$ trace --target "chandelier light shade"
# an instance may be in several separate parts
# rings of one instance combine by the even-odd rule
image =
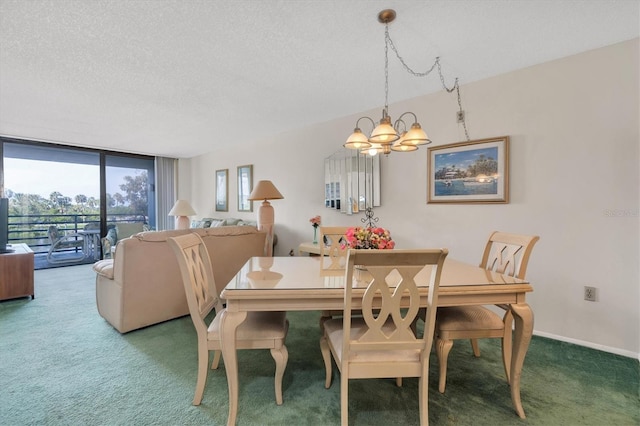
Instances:
[[[344,145],[346,147],[352,149],[359,149],[366,148],[371,146],[371,144],[368,140],[367,136],[363,133],[362,133],[361,129],[356,127],[353,133],[349,137]]]
[[[196,213],[189,203],[185,200],[177,200],[176,202],[168,214],[170,216],[176,216],[175,222],[175,229],[189,229],[189,216],[197,215]]]
[[[444,89],[450,93],[457,90],[459,113],[462,118],[461,122],[469,141],[462,107],[457,77],[452,88],[448,88],[445,84],[441,71],[439,58],[436,58],[434,65],[426,72],[419,73],[410,69],[398,52],[389,34],[389,25],[396,17],[396,12],[391,9],[385,9],[378,14],[378,21],[385,25],[385,103],[381,120],[377,123],[369,117],[362,117],[358,119],[354,131],[344,144],[345,148],[359,150],[370,155],[381,153],[388,155],[391,151],[400,152],[412,152],[417,150],[418,146],[432,143],[413,112],[404,112],[393,124],[388,112],[388,49],[392,49],[406,70],[411,74],[417,77],[426,77],[432,70],[437,69]],[[368,137],[361,130],[359,123],[363,118],[370,121],[372,125],[372,131]],[[413,116],[413,121],[410,126],[402,119],[407,115]]]
[[[391,124],[391,119],[383,113],[383,117],[377,126],[373,131],[369,138],[369,142],[374,143],[385,145],[390,145],[401,137]]]
[[[247,199],[254,201],[259,200],[263,200],[262,204],[258,207],[258,229],[267,231],[267,237],[265,243],[265,256],[273,256],[273,242],[275,217],[273,208],[268,200],[284,198],[272,182],[268,180],[260,180],[257,184]]]
[[[415,122],[411,127],[409,131],[405,134],[400,143],[403,145],[409,145],[414,146],[427,144],[431,142],[428,137],[425,131],[421,127],[419,123]]]
[[[404,144],[405,137],[407,134],[407,132],[403,132],[403,133],[399,140],[398,140],[392,145],[390,149],[393,151],[400,152],[409,152],[418,150],[418,146],[410,144]]]

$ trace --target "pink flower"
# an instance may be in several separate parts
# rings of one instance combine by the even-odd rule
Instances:
[[[321,216],[318,215],[318,216],[313,217],[309,220],[314,228],[317,228],[321,223]]]
[[[363,227],[352,227],[347,230],[345,237],[349,248],[360,249],[393,249],[395,246],[395,242],[391,239],[389,231],[379,227],[361,228]]]

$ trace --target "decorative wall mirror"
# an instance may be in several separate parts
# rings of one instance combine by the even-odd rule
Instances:
[[[248,199],[253,188],[252,165],[237,166],[237,174],[238,180],[237,184],[238,196],[238,212],[249,212],[253,211],[252,206],[252,201]]]
[[[362,154],[354,150],[342,150],[325,159],[324,163],[325,173],[325,207],[337,210],[346,214],[356,214],[370,207],[380,206],[380,157]]]

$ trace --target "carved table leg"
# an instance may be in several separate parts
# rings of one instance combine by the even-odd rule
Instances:
[[[244,321],[247,315],[247,312],[231,312],[224,310],[221,315],[220,338],[221,338],[222,354],[224,361],[228,384],[229,402],[229,409],[227,425],[234,426],[236,421],[238,402],[238,391],[239,387],[236,345],[236,332],[238,325]]]
[[[514,331],[513,354],[511,362],[511,395],[513,404],[518,416],[524,419],[525,415],[522,405],[520,395],[520,385],[522,369],[527,350],[531,340],[533,329],[533,313],[529,305],[525,303],[511,305],[511,309],[514,315],[515,327]]]

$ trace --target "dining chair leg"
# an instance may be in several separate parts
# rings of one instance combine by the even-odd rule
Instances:
[[[272,356],[275,361],[276,365],[275,377],[274,381],[275,387],[276,405],[283,405],[282,386],[283,376],[285,371],[288,360],[288,351],[285,345],[283,345],[278,348],[274,348],[270,350]]]
[[[472,338],[470,341],[472,347],[473,353],[475,357],[480,357],[480,351],[479,346],[478,339]]]
[[[198,346],[198,373],[195,393],[192,405],[200,405],[202,400],[207,378],[208,373],[209,359],[209,351],[206,345],[200,344]]]
[[[445,340],[438,338],[436,340],[436,350],[438,359],[439,367],[439,393],[445,393],[447,367],[448,356],[453,344],[453,340]]]
[[[341,373],[341,426],[348,426],[348,372],[344,370]]]
[[[507,383],[511,384],[511,362],[512,352],[513,330],[512,331],[513,323],[513,313],[509,310],[505,313],[504,320],[504,334],[502,340],[502,349],[503,361],[506,377],[507,379]]]
[[[325,366],[325,387],[326,389],[330,388],[331,384],[332,374],[332,363],[330,350],[325,336],[323,335],[320,340],[320,344],[321,352]]]
[[[214,357],[210,368],[214,370],[218,368],[220,359],[221,359],[221,351],[219,350],[215,350],[214,353]]]
[[[421,426],[428,426],[428,381],[425,377],[420,377],[418,387],[419,385],[419,417]],[[428,374],[425,376],[428,377]]]

